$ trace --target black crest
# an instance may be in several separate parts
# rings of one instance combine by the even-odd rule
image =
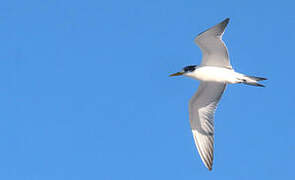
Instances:
[[[195,65],[190,65],[192,66],[187,66],[183,68],[183,71],[186,72],[191,72],[195,70],[197,66]]]

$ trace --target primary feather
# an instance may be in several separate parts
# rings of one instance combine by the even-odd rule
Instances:
[[[222,36],[226,27],[229,22],[229,18],[228,18],[216,25],[201,33],[195,38],[195,42],[200,48],[203,54],[202,62],[201,65],[206,66],[217,66],[229,68],[231,69],[232,67],[229,60],[229,57],[227,49],[223,41],[222,40]]]
[[[207,168],[210,170],[212,169],[213,160],[214,138],[214,113],[216,109],[218,103],[225,89],[226,84],[222,83],[210,82],[201,82],[199,86],[198,90],[195,95],[191,99],[189,105],[189,117],[194,139],[197,148],[202,160]]]

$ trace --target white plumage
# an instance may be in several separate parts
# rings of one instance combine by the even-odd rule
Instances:
[[[194,41],[200,47],[203,54],[202,62],[200,66],[187,66],[180,72],[170,75],[173,76],[184,75],[201,81],[198,90],[191,99],[189,105],[189,118],[195,143],[201,158],[206,167],[210,170],[212,169],[214,152],[213,154],[214,146],[214,114],[218,103],[226,87],[226,84],[242,83],[257,86],[263,86],[257,82],[259,81],[267,79],[265,78],[250,76],[235,72],[231,66],[227,49],[222,39],[222,36],[229,21],[229,17],[220,23],[199,34]]]

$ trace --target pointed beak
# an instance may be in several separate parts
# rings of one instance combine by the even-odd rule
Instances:
[[[183,72],[179,72],[169,75],[169,77],[178,76],[183,75],[185,73]]]

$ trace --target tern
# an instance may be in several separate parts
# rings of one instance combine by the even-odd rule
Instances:
[[[258,83],[259,81],[266,80],[266,78],[250,76],[236,72],[231,66],[227,48],[222,40],[225,28],[229,22],[229,18],[199,34],[193,41],[200,47],[203,55],[200,66],[194,65],[184,67],[181,71],[170,75],[171,76],[178,76],[183,75],[200,81],[200,84],[196,93],[190,100],[189,105],[189,118],[194,140],[200,156],[205,166],[211,171],[213,163],[214,135],[214,114],[220,99],[225,89],[227,84],[244,84],[262,87],[264,87],[264,85]]]

